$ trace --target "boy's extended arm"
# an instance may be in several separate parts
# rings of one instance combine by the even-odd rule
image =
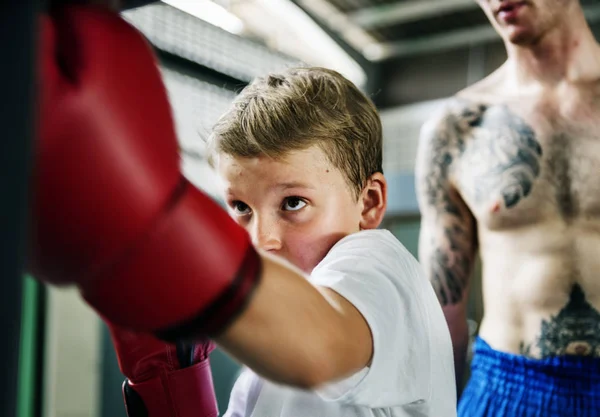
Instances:
[[[298,387],[309,388],[350,375],[368,365],[373,351],[371,333],[365,320],[353,305],[333,290],[315,287],[297,270],[267,255],[263,255],[263,276],[253,298],[244,313],[217,339],[217,343],[233,356],[259,374],[273,381]]]
[[[372,352],[372,341],[368,325],[352,304],[332,290],[314,287],[300,272],[267,255],[261,255],[263,266],[261,280],[243,313],[217,339],[218,343],[233,356],[259,374],[273,381],[301,388],[310,388],[350,374],[368,365]],[[128,413],[132,417],[143,411],[149,417],[180,417],[195,416],[199,409],[208,416],[213,409],[217,414],[208,358],[211,347],[209,342],[168,344],[143,333],[136,333],[108,322],[121,370],[127,379],[123,387]]]

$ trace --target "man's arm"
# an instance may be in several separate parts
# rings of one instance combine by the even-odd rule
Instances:
[[[419,259],[435,290],[444,312],[452,338],[454,352],[457,389],[459,395],[462,387],[468,342],[468,331],[466,313],[470,278],[473,270],[477,248],[477,236],[475,219],[452,183],[452,171],[459,154],[463,139],[454,127],[451,115],[437,120],[432,120],[423,127],[418,152],[416,172],[416,186],[421,216],[421,228],[419,244]]]
[[[372,355],[372,338],[369,327],[362,315],[351,303],[331,289],[315,287],[298,270],[267,255],[262,255],[263,265],[262,277],[253,297],[245,311],[216,341],[227,352],[260,375],[274,382],[305,388],[315,388],[322,384],[348,376],[368,365]]]

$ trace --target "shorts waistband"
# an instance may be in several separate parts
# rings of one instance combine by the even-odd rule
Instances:
[[[533,359],[522,356],[495,350],[486,342],[478,337],[475,342],[473,360],[471,366],[473,379],[484,378],[495,388],[510,392],[515,391],[522,392],[525,388],[529,393],[540,392],[546,393],[551,392],[555,395],[572,395],[592,391],[600,395],[600,358],[581,356],[559,356],[540,359]]]

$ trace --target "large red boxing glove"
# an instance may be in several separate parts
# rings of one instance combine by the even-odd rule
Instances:
[[[38,278],[54,283],[76,283],[90,304],[106,319],[121,326],[157,334],[168,340],[188,339],[219,332],[242,310],[258,280],[260,264],[246,234],[210,199],[195,189],[180,174],[177,142],[167,96],[151,50],[141,35],[113,12],[96,8],[80,7],[65,9],[42,20],[40,88],[40,133],[36,151],[29,269]],[[129,378],[123,388],[130,417],[182,417],[217,415],[207,356],[211,344],[201,341],[192,347],[179,341],[177,347],[160,342],[150,336],[112,327],[112,334],[122,372]]]
[[[40,131],[37,143],[31,233],[30,271],[38,278],[55,283],[76,283],[89,303],[108,320],[126,328],[153,332],[168,340],[218,333],[243,309],[260,275],[260,259],[250,243],[248,235],[216,203],[192,186],[180,173],[178,146],[168,98],[151,48],[140,34],[116,13],[95,6],[65,8],[42,20],[40,100]]]
[[[121,371],[127,378],[123,385],[123,394],[128,417],[218,417],[218,410],[208,355],[214,346],[211,342],[192,344],[181,342],[174,344],[163,342],[145,333],[136,333],[108,324],[116,351]]]

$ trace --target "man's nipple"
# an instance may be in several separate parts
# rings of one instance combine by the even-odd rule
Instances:
[[[491,213],[495,213],[499,212],[501,207],[501,203],[500,201],[496,201],[491,205],[490,210]]]

